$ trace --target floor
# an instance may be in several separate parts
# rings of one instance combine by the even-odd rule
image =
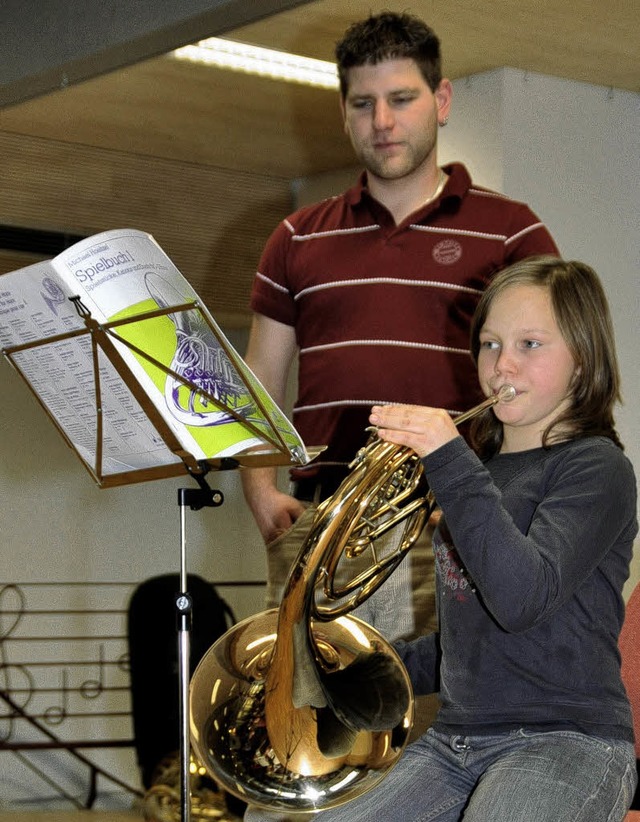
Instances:
[[[0,822],[139,822],[144,818],[133,813],[111,811],[107,812],[90,811],[44,812],[29,811],[11,812],[0,812]]]

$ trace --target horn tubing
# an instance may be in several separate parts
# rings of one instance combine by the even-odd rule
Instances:
[[[424,522],[433,511],[436,505],[434,495],[429,490],[420,497],[415,494],[423,474],[421,462],[412,449],[374,439],[358,453],[351,465],[353,469],[334,494],[319,507],[318,512],[339,510],[348,502],[349,512],[344,512],[341,521],[346,524],[342,531],[333,535],[324,559],[320,565],[317,582],[322,578],[325,598],[331,603],[342,603],[326,605],[314,602],[312,606],[313,618],[326,621],[348,614],[370,597],[388,578],[415,543]],[[380,504],[371,516],[369,512],[381,490],[380,473],[375,470],[377,464],[383,464],[383,476],[395,477],[412,459],[415,465],[410,486],[397,492],[393,503]],[[375,562],[349,581],[338,586],[334,581],[342,552],[352,557],[361,553],[371,546]],[[515,387],[505,384],[494,394],[452,420],[456,427],[500,402],[510,402],[516,395]],[[378,538],[404,520],[408,521],[404,533],[397,548],[382,559],[376,558],[374,544]],[[333,545],[339,543],[344,547],[339,551],[334,550]],[[376,427],[369,427],[369,431],[376,432]],[[354,487],[358,491],[354,498]],[[365,529],[361,536],[359,529]]]
[[[259,613],[235,625],[203,655],[190,681],[190,732],[195,757],[226,790],[249,803],[289,813],[323,810],[349,801],[374,787],[397,761],[408,742],[413,720],[414,700],[409,677],[395,650],[374,628],[347,614],[376,590],[410,550],[434,505],[433,494],[427,489],[422,462],[413,450],[372,437],[351,466],[352,470],[332,497],[321,503],[288,578],[280,609]],[[354,556],[370,548],[375,562],[340,588],[335,579],[341,555],[351,549]],[[504,385],[500,391],[453,420],[456,426],[501,401],[515,397],[515,388]],[[378,558],[374,541],[401,520],[403,528],[397,549]],[[320,581],[324,590],[326,604],[319,602]]]

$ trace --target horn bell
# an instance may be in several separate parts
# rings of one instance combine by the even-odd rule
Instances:
[[[283,641],[286,628],[278,639],[278,608],[247,618],[233,627],[205,653],[191,680],[190,731],[194,753],[213,778],[234,795],[247,803],[290,813],[324,810],[345,803],[373,788],[397,762],[408,741],[413,721],[414,705],[409,678],[395,651],[374,628],[353,616],[344,616],[327,623],[311,622],[309,642]]]

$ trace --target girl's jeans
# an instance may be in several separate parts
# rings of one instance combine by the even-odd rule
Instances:
[[[631,743],[597,738],[572,731],[536,732],[520,730],[493,736],[450,736],[430,730],[407,748],[399,762],[376,788],[347,804],[311,817],[316,822],[621,822],[632,800],[637,780],[634,748]],[[250,807],[244,817],[247,822],[263,820],[285,820],[286,816]]]

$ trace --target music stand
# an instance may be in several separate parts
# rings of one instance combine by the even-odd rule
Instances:
[[[203,473],[195,476],[200,487],[196,489],[181,488],[178,492],[178,501],[180,508],[180,559],[179,590],[175,600],[177,624],[179,696],[179,729],[180,779],[180,810],[182,822],[189,822],[191,806],[190,801],[190,738],[189,729],[190,707],[189,696],[190,672],[189,667],[192,618],[192,599],[188,591],[187,580],[188,576],[186,546],[186,506],[193,510],[199,510],[204,506],[217,507],[223,503],[222,492],[210,489]]]
[[[79,296],[69,297],[82,323],[71,330],[3,348],[3,354],[20,374],[69,445],[101,488],[183,475],[193,476],[198,488],[179,488],[178,499],[180,510],[179,591],[175,599],[178,650],[181,789],[181,822],[190,821],[189,661],[192,602],[187,587],[186,508],[218,507],[223,501],[222,492],[210,489],[206,477],[211,470],[232,470],[242,466],[251,467],[303,464],[311,458],[294,430],[198,301],[167,305],[110,322],[97,322]],[[44,347],[70,346],[93,376],[95,447],[80,442],[72,426],[65,420],[38,381],[38,362]],[[135,341],[126,332],[128,328],[170,317],[177,330],[196,324],[198,346],[205,340],[215,348],[215,362],[224,364],[224,374],[207,373],[207,387],[200,376],[189,376],[176,355],[170,365]],[[124,391],[131,414],[137,414],[136,425],[141,425],[141,413],[155,433],[154,445],[160,450],[140,465],[120,470],[106,451],[105,441],[114,434],[108,406],[112,391],[121,397]],[[225,425],[234,426],[240,445],[250,440],[254,445],[223,450],[209,458],[198,459],[185,444],[186,436],[171,414],[170,403],[175,402],[178,415],[191,413],[198,424],[206,420],[207,409],[216,415],[215,424],[221,432]],[[169,387],[163,395],[154,395],[143,375],[151,369],[164,375]],[[178,336],[178,349],[188,344]],[[211,385],[228,389],[214,393]],[[146,335],[152,343],[155,335]]]

